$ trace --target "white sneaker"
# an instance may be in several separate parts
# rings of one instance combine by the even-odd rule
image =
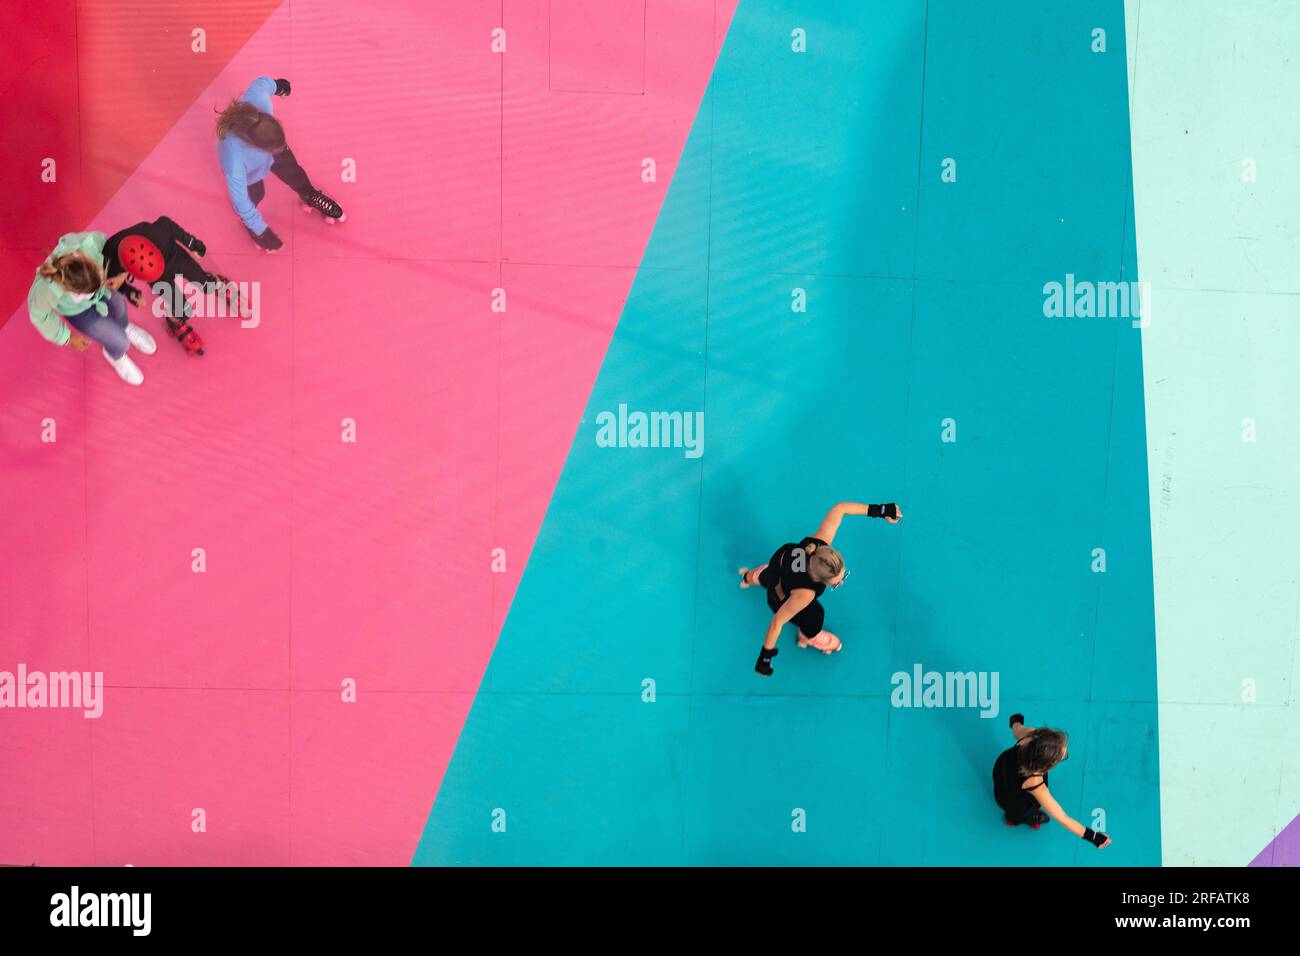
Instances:
[[[153,354],[156,350],[156,342],[148,331],[132,323],[128,323],[125,330],[128,341],[143,354],[148,355]]]
[[[126,352],[120,359],[114,360],[105,349],[102,353],[107,362],[112,366],[122,380],[133,386],[140,386],[144,379],[143,373]]]

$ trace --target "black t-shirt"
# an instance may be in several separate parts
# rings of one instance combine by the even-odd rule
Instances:
[[[1042,774],[1042,783],[1027,790],[1022,788],[1027,776],[1022,773],[1022,747],[1018,743],[1001,754],[995,764],[993,775],[995,798],[998,804],[1008,813],[1018,815],[1034,810],[1039,804],[1031,791],[1047,785],[1047,774]]]
[[[827,547],[826,541],[810,536],[803,538],[800,542],[782,545],[774,554],[769,563],[769,569],[775,569],[775,578],[768,586],[769,591],[780,583],[784,598],[788,598],[793,590],[799,588],[812,590],[819,598],[826,588],[825,582],[816,582],[809,573],[808,568],[810,556],[809,546]]]

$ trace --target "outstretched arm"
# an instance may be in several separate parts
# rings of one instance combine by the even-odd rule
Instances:
[[[1024,737],[1034,732],[1036,728],[1030,727],[1024,725],[1024,718],[1022,714],[1016,713],[1011,716],[1010,721],[1010,725],[1013,735],[1018,743]]]
[[[838,530],[843,517],[847,515],[865,515],[871,517],[880,517],[891,523],[898,523],[902,516],[901,509],[895,504],[866,504],[854,502],[839,502],[829,510],[814,536],[831,545]]]
[[[278,95],[279,86],[276,80],[270,77],[262,76],[254,80],[239,99],[245,102],[249,102],[263,112],[268,113],[272,112],[271,96]]]
[[[793,619],[797,614],[808,606],[815,597],[814,591],[803,588],[795,588],[773,617],[764,639],[764,648],[769,649],[775,647],[782,627]]]
[[[773,672],[771,661],[778,653],[776,644],[782,627],[814,600],[815,596],[813,591],[803,588],[796,588],[775,613],[766,633],[764,643],[755,667],[756,672],[763,676],[771,676]]]
[[[1040,804],[1043,810],[1054,820],[1064,827],[1075,836],[1088,840],[1099,848],[1103,848],[1111,842],[1109,837],[1085,827],[1065,813],[1059,804],[1050,793],[1046,784],[1030,791]]]
[[[231,147],[218,146],[220,164],[224,174],[231,203],[246,228],[256,236],[260,236],[267,231],[268,226],[249,195],[245,171],[241,160]]]

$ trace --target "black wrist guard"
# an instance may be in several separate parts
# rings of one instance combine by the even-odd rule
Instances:
[[[1091,843],[1096,847],[1100,847],[1106,841],[1107,836],[1104,832],[1094,831],[1089,828],[1085,828],[1085,831],[1081,838]]]
[[[773,672],[771,664],[771,659],[778,654],[778,648],[773,648],[769,649],[764,647],[761,651],[755,667],[756,672],[764,676],[771,676]]]
[[[884,504],[872,504],[868,505],[868,516],[876,518],[896,518],[898,512],[896,503],[888,503]]]

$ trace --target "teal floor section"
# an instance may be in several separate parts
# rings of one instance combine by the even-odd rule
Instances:
[[[415,865],[1014,865],[1159,865],[1160,851],[1155,650],[1140,338],[1127,319],[1045,319],[1042,286],[1071,274],[1094,281],[1135,280],[1123,3],[1009,2],[741,2],[492,660],[414,856]],[[734,569],[763,562],[780,543],[809,534],[835,500],[900,501],[903,524],[848,517],[836,541],[853,573],[843,588],[824,596],[828,626],[846,645],[833,657],[798,649],[787,632],[770,680],[752,672],[769,614],[759,589],[738,590]],[[1101,853],[1057,828],[1007,830],[991,795],[990,767],[1010,741],[1006,717],[1014,711],[1071,733],[1070,759],[1051,774],[1052,793],[1085,825],[1103,817],[1116,843]],[[705,413],[705,452],[597,446],[597,415],[618,409]],[[923,670],[997,673],[999,714],[985,720],[976,709],[891,707],[892,674]],[[806,30],[807,53],[790,51],[792,29]],[[941,182],[943,159],[956,159],[957,182]],[[1094,28],[1107,31],[1107,52],[1092,52]],[[807,311],[791,311],[794,289],[805,291]],[[1092,571],[1096,548],[1105,548],[1106,572]],[[945,420],[955,422],[956,442],[942,441]]]
[[[1300,380],[1295,367],[1300,348],[1300,232],[1294,224],[1300,204],[1300,126],[1277,118],[1292,116],[1300,91],[1294,41],[1300,36],[1300,5],[1286,0],[1244,0],[1227,6],[1210,0],[1128,0],[1137,237],[1143,278],[1151,280],[1157,305],[1151,326],[1143,332],[1155,560],[1160,570],[1155,599],[1159,647],[1163,853],[1166,866],[1242,866],[1253,859],[1300,814],[1300,555],[1300,462],[1294,437],[1300,432]],[[1300,863],[1295,827],[1258,862],[1277,866]],[[1244,442],[1246,418],[1258,429]],[[1210,501],[1231,502],[1228,509],[1204,507]]]

